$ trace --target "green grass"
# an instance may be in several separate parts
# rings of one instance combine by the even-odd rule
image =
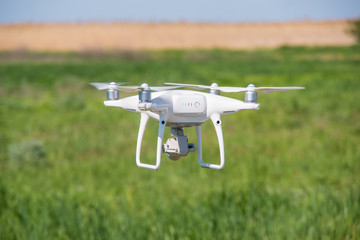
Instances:
[[[0,239],[360,239],[360,48],[355,46],[318,48],[284,47],[273,50],[240,51],[218,50],[96,53],[0,53]],[[105,94],[90,87],[87,83],[96,81],[123,81],[136,85],[146,82],[152,85],[173,82],[243,86],[253,83],[258,86],[306,86],[305,91],[264,94],[259,95],[260,110],[236,113],[222,118],[226,152],[226,164],[222,171],[203,169],[198,165],[196,152],[176,162],[167,159],[165,154],[159,171],[153,171],[137,168],[135,161],[135,151],[139,119],[137,114],[103,106]],[[208,121],[203,128],[204,159],[209,162],[218,162],[218,145],[213,128]],[[145,135],[142,156],[145,162],[154,162],[157,125],[153,120]],[[196,143],[195,129],[184,129],[190,141]],[[243,100],[243,94],[225,94]]]

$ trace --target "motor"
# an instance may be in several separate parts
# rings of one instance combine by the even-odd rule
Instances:
[[[257,101],[257,92],[255,90],[255,86],[253,84],[249,84],[247,88],[248,88],[248,91],[245,92],[245,102],[248,103],[256,103]]]

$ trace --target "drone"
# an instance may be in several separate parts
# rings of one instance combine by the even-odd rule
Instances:
[[[99,83],[89,83],[99,90],[107,90],[107,100],[103,102],[105,106],[117,107],[132,112],[140,113],[141,116],[136,149],[136,163],[138,167],[155,170],[159,169],[161,162],[161,154],[165,152],[170,160],[178,160],[192,152],[196,151],[194,143],[188,143],[188,138],[184,133],[183,128],[188,127],[195,127],[197,140],[198,161],[201,167],[220,170],[224,167],[225,161],[225,152],[222,128],[221,115],[225,115],[245,110],[259,109],[260,105],[257,101],[257,92],[269,93],[274,92],[306,89],[303,87],[255,87],[252,83],[246,87],[222,87],[215,83],[209,86],[205,85],[184,84],[178,83],[164,83],[168,86],[158,86],[154,87],[144,83],[139,86],[123,86],[123,83]],[[219,164],[207,163],[203,161],[202,154],[202,143],[201,126],[206,120],[211,120],[215,129],[218,141],[220,153],[220,160]],[[147,124],[151,117],[159,122],[157,142],[156,163],[152,164],[143,163],[140,158],[142,141]],[[226,93],[241,92],[245,93],[244,101],[219,95],[222,92]],[[119,98],[119,91],[132,92],[138,92],[138,95],[123,98]],[[163,144],[164,131],[166,126],[170,127],[171,137]],[[179,88],[191,88],[197,90],[209,90],[205,92],[190,90],[179,90]]]

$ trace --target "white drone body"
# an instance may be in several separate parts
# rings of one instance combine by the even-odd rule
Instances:
[[[194,144],[189,144],[187,138],[183,132],[183,127],[196,127],[198,160],[201,167],[216,169],[223,169],[225,162],[225,153],[223,136],[221,124],[221,115],[238,112],[242,110],[259,109],[260,104],[256,103],[257,98],[256,91],[269,92],[292,90],[305,89],[301,87],[254,88],[254,85],[250,85],[246,88],[232,87],[219,87],[216,83],[209,86],[184,84],[166,83],[174,87],[150,87],[146,84],[142,84],[140,87],[120,86],[114,83],[107,84],[101,83],[91,83],[100,90],[107,89],[108,96],[108,100],[104,102],[105,106],[118,107],[129,111],[140,113],[141,117],[136,150],[136,162],[139,167],[156,170],[160,167],[162,151],[172,160],[177,160],[182,157],[187,156],[189,152],[194,152],[195,148]],[[214,126],[218,140],[220,152],[220,160],[219,164],[215,164],[205,163],[202,158],[202,149],[201,126],[206,120],[211,120]],[[156,161],[155,165],[142,163],[140,157],[142,141],[149,118],[153,118],[159,121],[157,144]],[[242,101],[228,97],[220,96],[220,91],[225,92],[245,92],[245,101]],[[139,90],[139,95],[119,99],[119,90]],[[163,140],[164,130],[166,126],[171,127],[171,134],[176,138],[169,138],[164,145]],[[181,87],[188,87],[198,89],[209,89],[209,93],[186,90],[172,90]],[[151,90],[156,91],[152,93]]]

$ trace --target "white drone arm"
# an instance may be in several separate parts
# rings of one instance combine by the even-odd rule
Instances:
[[[201,129],[201,125],[197,126],[196,127],[197,142],[198,148],[198,160],[201,167],[213,169],[218,169],[218,170],[223,168],[225,163],[225,154],[224,143],[221,125],[220,114],[216,113],[210,116],[211,121],[212,120],[217,136],[219,145],[220,153],[220,164],[216,164],[204,163],[202,159],[202,142]]]
[[[157,144],[156,163],[155,165],[149,164],[141,163],[140,157],[142,141],[145,130],[147,124],[149,119],[149,115],[143,112],[142,111],[141,116],[140,124],[137,142],[136,153],[136,162],[139,168],[140,167],[155,170],[157,170],[160,166],[161,161],[162,143],[166,121],[166,115],[160,115],[159,124],[158,137]]]

